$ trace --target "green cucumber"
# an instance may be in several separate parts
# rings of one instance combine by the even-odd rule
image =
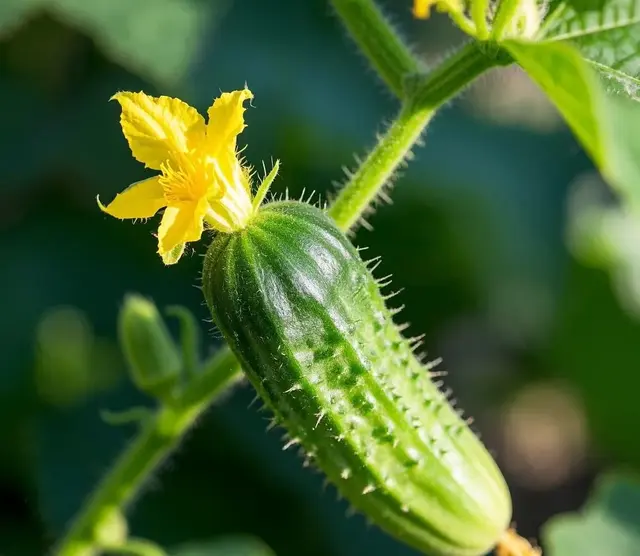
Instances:
[[[490,454],[432,381],[428,369],[415,357],[412,342],[404,338],[396,325],[374,278],[351,243],[322,210],[301,202],[291,201],[265,204],[245,229],[229,234],[217,234],[207,252],[203,272],[203,291],[214,321],[242,365],[251,383],[290,435],[290,444],[298,442],[346,498],[384,530],[431,556],[479,556],[494,547],[506,530],[511,518],[511,500],[505,481]]]

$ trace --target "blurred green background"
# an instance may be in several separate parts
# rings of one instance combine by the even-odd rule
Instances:
[[[218,93],[248,85],[256,95],[241,139],[249,162],[259,168],[278,157],[283,163],[275,192],[319,191],[323,199],[344,176],[340,167],[354,165],[354,154],[363,155],[398,107],[350,42],[324,0],[0,0],[0,8],[0,366],[0,556],[44,555],[135,429],[104,424],[98,412],[152,403],[132,387],[115,340],[117,311],[129,291],[152,297],[160,307],[182,303],[204,320],[207,316],[197,284],[203,244],[174,267],[165,268],[155,252],[154,222],[133,225],[105,217],[96,206],[97,193],[104,201],[148,174],[130,155],[118,125],[119,108],[108,98],[120,89],[178,96],[204,111]],[[403,170],[392,201],[369,219],[374,231],[360,230],[355,241],[383,259],[380,275],[393,274],[413,334],[425,333],[429,355],[443,358],[449,386],[500,463],[511,486],[520,534],[536,537],[549,516],[580,507],[601,468],[640,468],[640,324],[639,221],[617,205],[564,125],[536,88],[515,68],[492,72],[437,116],[413,162]],[[346,519],[347,505],[292,451],[282,452],[281,431],[266,432],[266,415],[248,406],[254,395],[246,384],[215,405],[156,477],[151,480],[130,513],[132,532],[167,546],[229,534],[249,534],[263,539],[279,556],[414,555],[359,516]],[[383,5],[428,64],[450,51],[461,38],[442,17],[426,22],[410,21],[410,0],[396,0]],[[204,321],[209,354],[219,342]]]

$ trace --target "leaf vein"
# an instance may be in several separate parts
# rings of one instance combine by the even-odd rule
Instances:
[[[621,23],[618,21],[607,25],[603,24],[599,26],[594,26],[590,28],[582,28],[578,30],[558,35],[554,35],[547,37],[547,42],[557,42],[580,38],[596,34],[619,29],[623,29],[640,23],[640,14],[638,14],[633,17]]]

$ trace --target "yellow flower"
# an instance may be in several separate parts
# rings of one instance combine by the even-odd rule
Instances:
[[[461,12],[463,8],[463,4],[461,0],[414,0],[413,9],[413,14],[416,19],[429,19],[431,7],[434,6],[440,11],[447,12],[447,11],[454,12]]]
[[[236,148],[236,138],[244,129],[244,101],[254,97],[246,87],[242,90],[223,94],[214,101],[208,112],[208,122],[192,107],[180,100],[164,96],[152,97],[144,93],[120,92],[113,96],[122,108],[120,123],[134,157],[148,168],[161,171],[158,175],[133,184],[106,206],[97,201],[104,212],[121,219],[140,219],[152,217],[162,208],[166,206],[158,231],[158,251],[166,265],[175,263],[183,253],[185,243],[200,240],[205,225],[215,230],[228,233],[244,228],[255,212],[248,172],[240,163]]]
[[[414,0],[413,14],[415,18],[422,19],[427,19],[430,15],[430,10],[431,6],[435,3],[433,0]]]

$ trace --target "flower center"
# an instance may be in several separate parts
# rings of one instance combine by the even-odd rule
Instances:
[[[159,179],[168,205],[175,205],[185,203],[198,203],[205,198],[208,205],[204,218],[210,228],[229,233],[244,228],[254,213],[251,192],[248,177],[243,170],[234,152],[232,151],[215,156],[208,155],[194,156],[193,151],[187,155],[179,154],[164,162],[161,166],[162,175]]]
[[[177,160],[167,160],[160,167],[162,174],[158,180],[164,191],[164,196],[168,204],[174,204],[186,202],[196,202],[206,195],[213,178],[212,170],[207,168],[207,164],[200,157],[196,158],[179,155]]]

